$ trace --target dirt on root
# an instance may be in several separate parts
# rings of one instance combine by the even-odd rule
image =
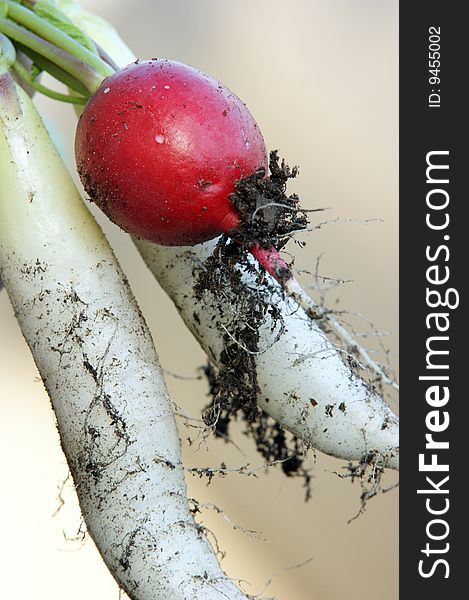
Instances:
[[[242,280],[240,265],[254,276],[258,288],[268,285],[263,272],[248,259],[248,250],[256,241],[263,247],[282,248],[294,232],[306,228],[308,223],[306,215],[299,207],[299,199],[295,194],[286,196],[286,181],[297,176],[298,168],[290,169],[283,160],[280,164],[277,151],[270,153],[270,175],[266,178],[264,168],[239,181],[230,198],[242,216],[242,225],[239,231],[222,237],[198,276],[194,289],[197,299],[202,300],[206,291],[210,292],[211,307],[219,310],[221,323],[224,315],[221,301],[217,307],[217,301],[228,289],[232,308],[237,317],[231,320],[228,328],[220,329],[223,336],[223,347],[217,367],[211,363],[203,368],[209,383],[211,401],[204,411],[204,421],[212,428],[216,436],[228,441],[232,422],[241,420],[244,424],[244,433],[254,441],[257,449],[267,464],[278,463],[286,477],[298,476],[303,478],[307,501],[311,494],[311,474],[305,466],[304,448],[300,440],[280,427],[268,414],[259,408],[257,401],[259,390],[257,379],[256,358],[259,351],[259,327],[268,315],[274,324],[281,322],[281,314],[276,306],[265,302],[252,288],[248,290]]]
[[[250,175],[237,182],[235,191],[230,194],[230,199],[237,209],[241,217],[241,223],[239,229],[230,233],[231,238],[235,240],[244,248],[249,249],[257,242],[264,248],[275,246],[277,250],[281,249],[291,237],[293,233],[305,229],[308,225],[307,213],[299,205],[299,199],[296,194],[286,195],[287,180],[296,178],[299,171],[298,167],[290,168],[284,160],[280,161],[277,149],[270,152],[269,163],[270,173],[266,176],[265,168],[259,168]]]

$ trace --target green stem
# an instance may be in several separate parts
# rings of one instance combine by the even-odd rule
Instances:
[[[66,51],[56,47],[51,43],[7,18],[0,18],[0,32],[19,43],[44,57],[51,62],[59,67],[85,86],[89,93],[92,94],[97,90],[105,76],[99,73],[88,65]]]
[[[89,97],[90,93],[88,89],[81,83],[70,75],[69,73],[31,49],[26,47],[21,44],[17,43],[17,48],[31,59],[36,66],[52,75],[56,79],[69,88],[73,90],[83,97]]]
[[[34,89],[43,94],[49,97],[63,102],[81,105],[86,104],[88,98],[81,96],[75,96],[66,94],[62,94],[44,86],[17,60],[13,63],[13,70],[17,75]]]
[[[61,30],[46,20],[37,15],[32,11],[10,0],[7,0],[8,12],[8,16],[18,24],[23,26],[39,36],[42,39],[51,43],[93,69],[104,79],[115,71],[95,54]]]

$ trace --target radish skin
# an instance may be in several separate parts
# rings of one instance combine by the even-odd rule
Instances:
[[[62,444],[74,481],[87,528],[115,579],[133,600],[183,600],[228,598],[238,600],[245,597],[222,572],[210,546],[189,512],[176,423],[151,338],[124,276],[104,236],[78,194],[39,117],[27,95],[6,74],[0,77],[0,274],[53,405]]]
[[[255,289],[265,303],[274,302],[280,311],[283,322],[283,333],[279,335],[279,325],[272,331],[268,318],[260,328],[260,345],[265,351],[258,356],[256,361],[258,381],[261,391],[258,397],[259,406],[275,419],[280,425],[302,439],[307,446],[311,446],[325,453],[347,460],[371,460],[382,466],[394,469],[399,469],[399,421],[380,394],[374,391],[346,365],[339,350],[325,335],[319,326],[313,321],[293,302],[283,297],[277,284],[266,274],[268,284],[262,291],[252,276],[245,274],[244,279],[247,291]],[[134,239],[139,252],[153,274],[174,302],[186,324],[211,360],[217,363],[222,349],[222,337],[226,330],[230,331],[229,318],[239,319],[239,315],[233,316],[232,307],[236,300],[232,290],[225,290],[225,294],[210,298],[208,292],[202,301],[196,300],[193,289],[199,270],[214,248],[216,240],[190,247],[165,247]],[[135,56],[122,41],[114,28],[102,19],[82,10],[74,0],[59,0],[58,5],[69,17],[109,53],[116,63],[123,66],[135,60]]]

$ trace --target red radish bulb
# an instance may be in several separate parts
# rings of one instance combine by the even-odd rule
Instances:
[[[178,62],[154,59],[134,63],[106,78],[85,107],[77,126],[75,149],[78,172],[87,193],[111,220],[133,236],[165,245],[190,245],[203,242],[239,226],[239,215],[228,195],[234,191],[236,182],[263,166],[267,173],[268,161],[264,140],[257,124],[242,101],[218,81],[196,69]]]

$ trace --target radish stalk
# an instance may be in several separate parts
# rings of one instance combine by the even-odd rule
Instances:
[[[334,456],[349,460],[369,460],[371,456],[382,466],[399,469],[399,429],[398,420],[381,396],[351,370],[344,362],[339,349],[329,340],[320,328],[321,319],[311,320],[277,289],[275,293],[270,292],[273,282],[261,290],[254,276],[244,273],[245,293],[255,293],[260,302],[275,303],[280,313],[284,328],[280,334],[279,325],[271,331],[271,321],[267,320],[261,325],[259,345],[265,351],[256,357],[257,376],[260,385],[259,406],[275,419],[281,426],[295,434],[308,445]],[[203,264],[214,250],[215,241],[190,247],[173,247],[159,246],[143,241],[133,240],[146,264],[173,301],[185,322],[211,360],[217,363],[223,346],[222,337],[230,327],[230,319],[236,319],[232,310],[237,295],[228,288],[225,295],[210,299],[209,292],[203,300],[195,298],[194,287]],[[112,26],[103,19],[83,10],[74,0],[58,0],[58,5],[76,25],[82,28],[122,66],[133,62],[135,57]]]
[[[36,75],[35,75],[18,60],[13,65],[13,71],[21,82],[29,86],[34,90],[56,100],[68,103],[83,105],[86,103],[86,98],[82,97],[82,96],[62,94],[46,87],[39,82]]]
[[[30,99],[6,72],[9,57],[0,73],[0,274],[14,308],[16,316],[50,396],[57,420],[61,443],[71,471],[88,530],[116,581],[135,600],[241,599],[245,597],[222,572],[208,543],[189,512],[177,429],[151,337],[124,276],[104,236],[78,194]]]
[[[97,50],[91,52],[90,47],[95,48],[91,43],[81,43],[44,18],[35,14],[35,12],[11,0],[4,0],[0,6],[0,32],[6,35],[20,45],[25,53],[31,56],[38,65],[37,57],[42,57],[45,61],[43,68],[47,68],[52,65],[51,73],[62,81],[61,72],[66,74],[74,82],[83,85],[90,95],[98,88],[102,80],[114,72],[113,68],[100,58]],[[49,11],[55,10],[51,5]],[[77,88],[72,84],[73,89]]]

